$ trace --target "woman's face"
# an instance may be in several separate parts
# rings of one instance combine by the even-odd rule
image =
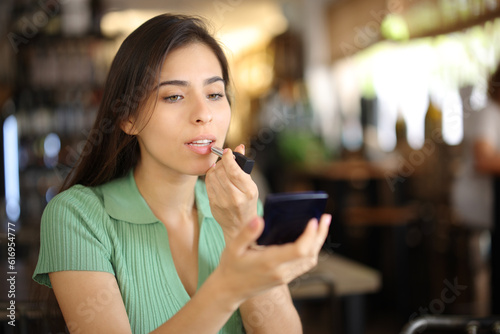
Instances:
[[[193,43],[170,52],[166,58],[160,74],[160,82],[158,92],[158,99],[150,118],[145,125],[139,124],[140,131],[137,135],[141,151],[141,167],[150,168],[164,168],[181,174],[196,175],[203,175],[218,158],[211,153],[211,146],[217,146],[222,147],[229,127],[231,112],[229,103],[225,93],[225,86],[219,61],[211,49],[202,43]]]

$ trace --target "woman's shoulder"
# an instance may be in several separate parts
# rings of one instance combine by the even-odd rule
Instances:
[[[101,217],[104,211],[103,201],[98,189],[77,184],[61,192],[49,201],[43,213],[42,222],[50,217],[50,221],[54,217],[73,217],[85,220],[85,218],[92,218],[97,216]]]
[[[100,202],[102,203],[102,197],[97,189],[93,187],[89,187],[77,184],[63,191],[58,194],[48,202],[47,207],[62,205],[73,204],[85,205],[89,204],[94,205]]]

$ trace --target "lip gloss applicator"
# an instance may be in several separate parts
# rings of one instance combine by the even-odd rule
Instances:
[[[233,154],[237,163],[240,167],[245,173],[250,174],[253,168],[255,161],[251,159],[248,158],[242,154],[238,152],[233,152]],[[216,155],[222,158],[223,153],[223,149],[213,146],[215,147],[211,147],[211,151]]]

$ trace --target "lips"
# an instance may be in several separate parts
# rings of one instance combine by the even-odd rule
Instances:
[[[216,141],[216,137],[214,135],[208,134],[204,134],[206,135],[201,135],[196,137],[185,143],[186,146],[195,153],[203,155],[210,154],[211,150],[210,148],[214,145]]]

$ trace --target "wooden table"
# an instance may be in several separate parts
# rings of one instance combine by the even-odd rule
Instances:
[[[381,288],[381,274],[376,270],[354,261],[339,255],[322,251],[319,256],[318,265],[313,269],[307,273],[297,278],[289,284],[291,295],[294,300],[323,298],[328,299],[333,303],[336,298],[343,298],[345,301],[345,307],[346,321],[345,325],[347,334],[360,334],[364,332],[364,295],[376,292]]]

